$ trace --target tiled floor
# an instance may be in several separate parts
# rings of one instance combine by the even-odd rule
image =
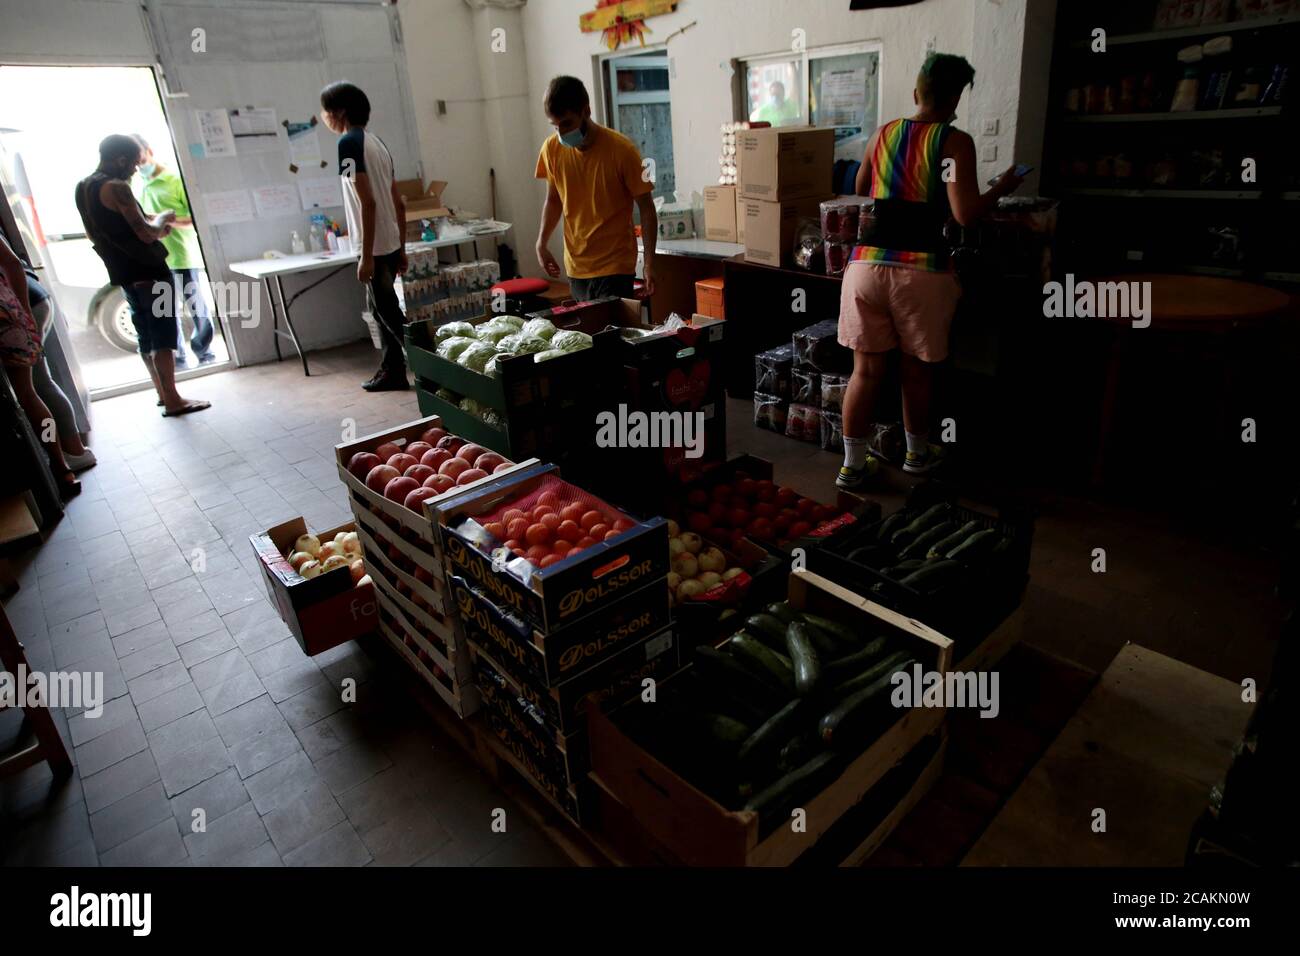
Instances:
[[[330,527],[350,517],[331,451],[344,435],[362,435],[418,417],[414,393],[369,395],[357,387],[374,365],[373,351],[354,347],[312,355],[313,377],[305,380],[295,361],[240,370],[191,382],[186,393],[213,400],[213,410],[179,420],[161,419],[150,395],[127,396],[95,404],[95,450],[102,463],[83,477],[85,490],[46,543],[21,561],[21,590],[5,607],[36,669],[103,670],[107,704],[101,718],[56,714],[78,768],[73,780],[52,792],[44,766],[0,783],[0,861],[6,864],[479,865],[560,864],[564,859],[410,702],[398,683],[350,643],[312,660],[304,657],[268,603],[253,561],[247,535],[300,514],[315,527]],[[1265,674],[1280,612],[1272,598],[1273,567],[1260,556],[1180,536],[1151,519],[1076,501],[1045,500],[1037,528],[1031,584],[1024,607],[1030,643],[1100,671],[1127,639],[1234,680]],[[748,403],[730,402],[730,445],[776,461],[778,481],[829,500],[836,457],[752,427]],[[0,713],[0,750],[16,733],[18,713]],[[1090,572],[1091,549],[1107,547],[1108,573]],[[351,676],[360,686],[356,704],[341,702],[340,683]],[[507,806],[508,833],[491,833],[490,813]]]

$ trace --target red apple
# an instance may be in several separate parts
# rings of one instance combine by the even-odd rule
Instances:
[[[467,485],[488,476],[486,472],[480,469],[474,468],[467,468],[461,472],[457,480],[457,485]]]
[[[514,467],[513,462],[506,462],[497,466],[492,473],[495,474],[500,473]]]
[[[692,531],[703,534],[707,532],[712,526],[708,513],[694,512],[688,515],[687,522],[688,528]]]
[[[383,463],[377,455],[365,451],[352,455],[347,467],[348,471],[358,480],[364,482],[371,469]]]
[[[410,510],[421,513],[420,503],[426,500],[437,496],[437,492],[432,489],[423,487],[417,487],[409,492],[405,497],[403,501],[403,505]]]
[[[461,446],[456,453],[456,457],[460,458],[470,464],[474,463],[478,457],[486,453],[487,450],[476,444],[469,443]]]
[[[445,449],[431,449],[423,454],[420,459],[420,463],[430,467],[436,471],[443,463],[453,457],[451,453]]]
[[[443,463],[439,468],[439,474],[447,476],[453,479],[457,479],[462,473],[470,469],[469,463],[457,458],[452,458]]]
[[[382,460],[386,462],[394,455],[398,454],[402,451],[401,447],[397,444],[393,442],[384,442],[376,449],[375,454]]]
[[[506,459],[497,453],[493,452],[488,452],[481,455],[473,462],[474,466],[490,474],[501,464],[506,463]]]
[[[455,482],[452,478],[442,475],[434,475],[424,481],[424,487],[432,489],[439,494],[443,494],[455,487]]]
[[[758,517],[765,518],[770,520],[776,517],[777,510],[774,504],[760,500],[754,507],[754,514]]]
[[[385,464],[381,464],[374,467],[368,472],[365,481],[368,488],[378,494],[383,494],[385,488],[390,481],[401,476],[397,469]]]
[[[405,453],[410,454],[418,460],[427,452],[432,450],[433,446],[429,442],[417,441],[411,443],[404,449]]]
[[[424,432],[421,436],[421,441],[433,447],[437,447],[438,443],[448,434],[446,430],[440,427],[431,427]]]
[[[419,463],[419,458],[405,453],[398,453],[387,459],[387,463],[392,467],[396,468],[400,473],[404,473],[408,468]]]
[[[708,517],[712,524],[717,525],[721,525],[726,523],[727,509],[724,503],[715,501],[709,504],[707,511]]]
[[[408,494],[421,486],[413,478],[401,477],[393,478],[385,487],[384,492],[385,497],[397,503],[402,503]]]
[[[403,476],[413,478],[422,485],[430,477],[436,474],[435,469],[423,464],[417,464],[409,467],[403,472]]]
[[[446,435],[436,443],[435,448],[445,449],[454,454],[466,442],[462,439],[453,435]]]
[[[709,499],[707,493],[701,489],[695,489],[688,493],[686,501],[691,508],[699,510],[705,508]]]
[[[729,523],[734,528],[746,528],[751,520],[751,516],[749,512],[742,508],[735,508],[730,511],[729,516]]]

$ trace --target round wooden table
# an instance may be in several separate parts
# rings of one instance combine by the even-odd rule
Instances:
[[[1108,316],[1103,319],[1117,328],[1107,359],[1098,442],[1093,469],[1093,485],[1104,483],[1107,454],[1113,432],[1121,371],[1133,334],[1153,331],[1186,333],[1227,338],[1232,331],[1261,327],[1296,311],[1293,297],[1270,287],[1240,280],[1216,277],[1152,273],[1132,273],[1088,278],[1096,285],[1104,283],[1149,283],[1150,326],[1133,327],[1133,318]],[[1236,369],[1235,357],[1225,347],[1222,351],[1223,373],[1218,388],[1221,400],[1214,434],[1221,435],[1226,416],[1226,406]]]

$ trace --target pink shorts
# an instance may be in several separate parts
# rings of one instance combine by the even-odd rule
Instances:
[[[885,266],[867,262],[851,262],[844,273],[838,332],[838,343],[855,351],[874,353],[889,351],[896,348],[925,362],[942,362],[948,356],[949,332],[962,291],[955,273],[925,271],[896,266]]]

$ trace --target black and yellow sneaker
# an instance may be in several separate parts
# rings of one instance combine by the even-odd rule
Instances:
[[[879,460],[872,455],[867,455],[862,468],[854,469],[844,466],[840,468],[836,481],[837,487],[847,490],[856,490],[865,485],[877,472],[879,468]]]
[[[905,472],[915,474],[925,474],[944,463],[944,447],[929,443],[925,454],[918,454],[908,450],[906,454],[903,466]]]

